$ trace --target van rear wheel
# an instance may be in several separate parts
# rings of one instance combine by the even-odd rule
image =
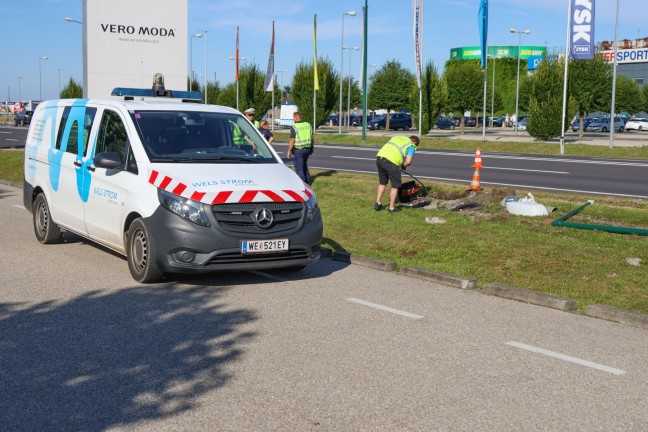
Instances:
[[[130,272],[132,276],[137,282],[144,283],[151,283],[159,281],[162,277],[163,273],[155,259],[155,243],[150,234],[146,225],[142,219],[138,218],[132,222],[127,235],[127,259]]]
[[[43,193],[40,193],[33,202],[32,209],[34,232],[39,242],[43,244],[52,244],[59,243],[61,239],[61,232],[60,228],[52,219],[49,207],[46,199]]]

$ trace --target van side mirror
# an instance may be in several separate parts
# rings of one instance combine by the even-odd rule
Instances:
[[[95,166],[99,168],[112,169],[118,168],[122,167],[122,157],[116,152],[103,152],[96,155],[95,156],[93,161]]]

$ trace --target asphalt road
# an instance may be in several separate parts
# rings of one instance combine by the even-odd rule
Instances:
[[[138,285],[131,280],[124,258],[67,233],[63,244],[44,246],[35,241],[29,213],[22,207],[20,189],[0,185],[0,269],[2,276],[0,288],[0,420],[3,430],[172,431],[477,431],[644,431],[648,429],[648,342],[646,330],[480,294],[325,259],[299,273],[271,272],[225,273],[199,277],[171,277],[157,285]]]
[[[552,156],[480,152],[484,167],[480,171],[480,179],[482,187],[505,187],[538,189],[596,195],[612,195],[647,199],[646,178],[648,174],[648,160],[590,158],[584,157]],[[470,184],[475,169],[471,167],[475,158],[475,152],[423,150],[417,150],[412,166],[406,170],[420,180],[432,180]],[[309,167],[327,170],[339,170],[375,174],[376,170],[375,159],[378,148],[344,146],[316,145],[316,150],[309,160]],[[285,155],[288,143],[274,142],[274,148]]]
[[[533,155],[498,153],[482,153],[484,168],[480,170],[480,179],[483,186],[508,186],[516,188],[532,188],[597,195],[612,195],[647,199],[648,195],[645,185],[645,180],[648,175],[648,161],[644,160],[591,158],[581,157]],[[421,180],[429,179],[470,184],[474,170],[471,166],[475,157],[474,152],[421,150],[416,155],[414,163],[407,171]],[[314,168],[351,171],[375,174],[375,160],[376,148],[318,145],[315,153],[309,161],[309,165]],[[0,148],[24,146],[27,128],[15,127],[0,127]],[[645,136],[641,134],[623,134],[627,144],[633,140],[640,144]],[[287,143],[275,142],[274,147],[284,155],[287,148]],[[456,131],[434,131],[435,134],[450,134],[456,137]],[[321,134],[317,139],[326,142],[326,134]],[[511,131],[500,131],[497,133],[513,135]],[[598,140],[603,138],[593,137]]]

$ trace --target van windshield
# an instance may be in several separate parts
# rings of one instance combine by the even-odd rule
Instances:
[[[235,163],[240,162],[279,163],[275,156],[259,133],[242,115],[222,113],[189,111],[158,111],[138,110],[131,113],[133,121],[137,127],[140,138],[151,162],[187,163]]]

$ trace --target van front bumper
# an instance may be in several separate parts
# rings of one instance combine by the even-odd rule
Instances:
[[[305,266],[315,263],[320,257],[320,249],[323,230],[323,223],[320,215],[310,222],[302,223],[298,229],[286,232],[262,235],[256,234],[247,235],[235,234],[221,230],[216,222],[210,218],[210,227],[201,226],[188,221],[161,207],[150,217],[144,220],[151,232],[153,245],[153,255],[160,266],[165,272],[180,273],[201,273],[225,270],[258,270]],[[242,254],[242,241],[247,240],[268,240],[286,237],[289,241],[289,250],[285,252],[278,252],[251,254]]]

